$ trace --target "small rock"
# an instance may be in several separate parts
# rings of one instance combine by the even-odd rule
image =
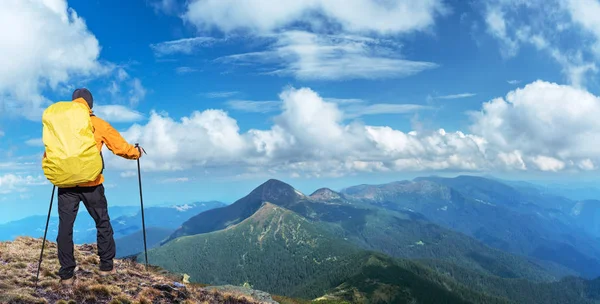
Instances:
[[[163,291],[170,292],[174,290],[171,286],[163,284],[156,284],[152,286],[155,289]]]

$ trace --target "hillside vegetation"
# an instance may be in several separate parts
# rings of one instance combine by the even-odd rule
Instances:
[[[443,228],[430,222],[420,214],[408,211],[393,211],[348,199],[343,195],[328,189],[320,189],[308,197],[289,185],[277,180],[268,180],[246,196],[226,207],[211,210],[199,214],[184,223],[169,239],[169,242],[179,237],[219,231],[240,223],[251,216],[266,202],[285,208],[304,218],[320,225],[322,229],[329,231],[334,239],[346,241],[363,249],[376,251],[400,258],[427,258],[440,259],[455,263],[461,266],[504,277],[517,278],[526,278],[537,281],[548,281],[557,280],[562,273],[558,274],[550,272],[543,267],[524,258],[493,249],[466,235]]]
[[[57,303],[61,304],[80,303],[140,304],[159,303],[221,303],[242,304],[275,303],[268,294],[256,293],[260,298],[251,297],[253,292],[241,292],[235,288],[226,287],[222,288],[204,287],[194,284],[184,283],[181,276],[175,276],[153,266],[147,273],[143,265],[127,260],[115,260],[118,274],[104,278],[97,275],[99,260],[96,255],[96,247],[91,245],[76,246],[75,255],[79,266],[76,283],[73,287],[67,288],[60,285],[57,273],[59,266],[56,255],[56,243],[47,242],[44,254],[44,260],[40,276],[39,289],[35,289],[35,277],[42,240],[28,237],[19,237],[15,241],[0,243],[0,303],[17,304],[36,304]]]
[[[171,271],[188,273],[193,281],[214,284],[249,284],[256,288],[274,293],[298,298],[313,299],[345,300],[354,303],[421,303],[508,303],[508,301],[475,292],[424,267],[407,261],[398,261],[381,254],[365,251],[349,242],[337,239],[321,224],[313,222],[287,209],[265,202],[258,211],[246,220],[221,231],[178,238],[149,252],[149,260]]]

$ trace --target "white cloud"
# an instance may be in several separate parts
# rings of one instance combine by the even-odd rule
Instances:
[[[0,171],[7,171],[13,173],[19,171],[28,170],[36,168],[39,168],[39,163],[29,162],[24,162],[18,158],[14,161],[6,162],[0,162]],[[38,161],[39,160],[41,156],[36,156]]]
[[[334,103],[341,105],[356,104],[365,103],[366,101],[361,99],[349,98],[324,98],[323,97],[324,101]]]
[[[181,66],[183,67],[177,67],[176,69],[176,73],[181,74],[185,74],[192,73],[198,71],[197,69],[185,66]]]
[[[596,56],[600,57],[600,3],[596,0],[567,0],[566,2],[569,11],[574,22],[582,27],[590,33],[595,36],[596,40],[595,44],[593,46],[594,51],[596,52]]]
[[[261,33],[270,32],[286,27],[298,22],[308,25],[314,30],[320,30],[326,22],[331,22],[348,32],[373,32],[381,34],[390,34],[425,30],[433,24],[436,16],[446,13],[447,9],[441,1],[435,0],[412,1],[408,0],[386,1],[354,0],[315,0],[289,1],[273,1],[251,0],[246,1],[226,0],[199,0],[190,2],[183,17],[187,21],[202,29],[208,29],[216,27],[223,31],[228,32],[243,29]]]
[[[340,109],[344,111],[344,119],[349,119],[367,115],[394,114],[401,114],[412,113],[421,110],[428,110],[433,109],[432,107],[415,104],[397,104],[385,103],[367,104],[366,101],[358,99],[323,98],[325,102],[337,104]],[[282,108],[282,101],[259,101],[237,100],[231,100],[227,102],[228,107],[235,110],[254,113],[267,113],[276,112]]]
[[[84,21],[73,9],[69,8],[65,0],[28,1],[17,0],[8,0],[3,2],[0,12],[0,34],[0,58],[10,58],[10,60],[3,60],[0,72],[0,113],[8,113],[25,116],[30,119],[40,119],[44,106],[50,103],[41,93],[48,89],[55,90],[76,77],[86,77],[104,74],[108,69],[98,62],[100,47],[96,38],[88,29]]]
[[[565,163],[557,159],[552,157],[542,156],[532,157],[533,164],[534,163],[540,170],[545,171],[557,171],[561,170],[565,167]]]
[[[437,97],[437,98],[442,99],[458,99],[472,97],[477,95],[473,93],[460,93],[462,94],[458,94],[446,95]]]
[[[198,170],[197,167],[214,168],[213,172],[236,172],[241,175],[265,172],[275,174],[279,172],[307,176],[338,176],[359,172],[379,172],[439,170],[479,171],[500,170],[522,170],[555,172],[569,170],[595,170],[600,159],[600,147],[594,144],[600,141],[600,98],[575,87],[538,81],[483,104],[480,112],[472,113],[473,121],[468,134],[460,131],[450,132],[440,129],[434,132],[418,131],[405,132],[384,126],[368,126],[355,121],[344,122],[349,112],[339,104],[327,101],[310,89],[287,88],[280,94],[281,112],[271,119],[273,125],[267,129],[252,129],[242,132],[234,119],[221,110],[206,110],[175,121],[166,114],[153,113],[145,125],[135,125],[122,134],[131,142],[139,142],[151,153],[144,156],[143,170],[160,171]],[[135,163],[114,158],[106,163],[122,170],[135,170]]]
[[[30,139],[25,142],[27,145],[37,147],[44,147],[44,142],[43,144],[42,138],[32,138],[34,139]]]
[[[147,93],[146,89],[139,78],[132,77],[126,72],[124,68],[120,67],[115,69],[113,76],[116,80],[111,81],[109,87],[105,90],[110,93],[114,100],[119,100],[119,102],[129,102],[130,106],[134,107],[138,105],[140,101],[144,99]]]
[[[518,42],[514,40],[508,35],[506,22],[504,18],[504,14],[499,6],[498,6],[488,8],[488,10],[485,19],[489,32],[503,43],[503,49],[501,47],[502,55],[506,57],[510,57],[514,56],[517,52],[519,47]]]
[[[578,87],[584,87],[587,81],[587,76],[596,74],[599,70],[595,62],[600,56],[600,31],[596,25],[600,25],[600,20],[594,12],[600,12],[600,3],[595,0],[559,0],[537,1],[505,0],[491,0],[484,3],[484,17],[488,32],[500,42],[500,52],[507,59],[516,56],[522,47],[530,46],[544,53],[561,66],[563,74],[572,85]]]
[[[520,151],[524,158],[528,157],[539,169],[556,170],[567,167],[570,160],[589,165],[588,159],[597,161],[600,154],[600,147],[594,144],[600,140],[600,124],[597,119],[600,114],[600,98],[584,90],[569,86],[555,84],[541,81],[537,81],[507,94],[505,98],[497,98],[484,104],[482,111],[473,114],[475,121],[471,127],[471,131],[480,135],[491,145],[504,152]]]
[[[231,97],[238,94],[240,92],[234,91],[214,91],[216,92],[211,92],[205,93],[202,95],[208,98],[226,98]]]
[[[518,80],[508,80],[507,83],[512,85],[516,85],[520,83],[522,81]]]
[[[177,40],[169,41],[162,42],[150,45],[156,56],[159,57],[171,55],[176,54],[190,54],[199,48],[211,46],[218,42],[222,41],[212,37],[195,37],[193,38],[186,38]]]
[[[44,176],[20,175],[10,173],[8,174],[0,175],[0,194],[6,194],[14,192],[26,192],[29,186],[33,186],[44,185],[49,184]]]
[[[593,170],[597,167],[591,159],[583,159],[585,160],[581,160],[578,164],[579,168],[583,170]]]
[[[190,179],[186,177],[180,177],[176,178],[168,178],[161,180],[161,183],[184,183],[189,181]]]
[[[155,12],[163,12],[167,14],[173,14],[177,12],[178,7],[177,0],[150,0],[149,4],[154,8]]]
[[[267,64],[274,66],[267,74],[286,76],[293,76],[299,79],[322,80],[371,79],[398,77],[405,77],[438,67],[435,63],[402,59],[397,54],[398,48],[393,45],[386,45],[385,41],[365,37],[332,35],[321,35],[300,31],[289,31],[273,36],[276,40],[269,50],[265,51],[232,55],[219,58],[218,61],[229,63],[238,63],[246,64],[250,63]]]
[[[143,86],[141,82],[138,78],[134,78],[130,83],[129,97],[129,101],[132,106],[133,106],[137,105],[140,101],[144,99],[147,93],[146,89]]]
[[[369,115],[392,114],[401,114],[412,113],[421,110],[428,110],[433,109],[432,107],[415,104],[393,104],[379,103],[381,104],[363,105],[349,106],[344,108],[345,116],[347,118],[353,118],[361,116]]]
[[[123,68],[118,68],[116,74],[117,72],[117,78],[119,81],[123,81],[127,80],[130,76],[129,75]]]
[[[277,101],[259,101],[237,100],[231,100],[227,102],[228,107],[235,110],[247,112],[260,113],[266,113],[276,111],[280,108],[281,102]]]
[[[126,178],[133,177],[137,176],[137,172],[135,171],[124,171],[126,172],[121,172],[120,175],[122,178]]]
[[[379,171],[459,168],[472,170],[486,165],[478,146],[479,139],[475,136],[441,131],[420,135],[406,133],[386,127],[365,126],[355,122],[342,124],[345,114],[335,103],[325,101],[311,89],[290,89],[281,92],[282,112],[272,120],[276,123],[268,130],[253,129],[241,134],[237,123],[224,112],[217,110],[207,110],[203,112],[195,112],[189,117],[176,121],[166,115],[152,114],[148,123],[143,126],[136,125],[123,134],[132,142],[139,142],[152,153],[145,157],[144,170],[167,171],[185,170],[200,166],[236,168],[253,172],[259,167],[269,168],[270,172],[286,171],[303,172],[309,176],[340,175],[357,171]],[[118,168],[131,168],[132,164],[115,158],[107,163]]]
[[[99,117],[107,121],[112,122],[134,122],[139,121],[144,119],[144,116],[139,112],[122,105],[94,105],[94,113]]]
[[[304,0],[291,3],[256,0],[243,1],[225,0],[198,0],[189,2],[182,17],[184,21],[193,24],[200,32],[211,33],[213,29],[217,29],[229,37],[234,37],[234,33],[243,32],[242,36],[251,39],[272,40],[266,50],[225,56],[217,60],[221,62],[240,63],[246,66],[250,63],[270,64],[267,74],[295,77],[299,79],[336,80],[351,79],[372,79],[409,76],[438,66],[425,60],[410,60],[402,57],[400,51],[399,35],[406,35],[418,32],[429,32],[434,24],[436,17],[446,15],[450,10],[439,0],[412,1],[408,0],[386,1],[356,0]],[[176,47],[174,52],[170,44],[164,46],[165,51],[159,50],[157,54],[179,52],[190,54],[194,49],[186,39],[182,42],[172,42],[175,46],[183,43],[184,47]],[[216,37],[197,37],[202,46],[214,44]]]

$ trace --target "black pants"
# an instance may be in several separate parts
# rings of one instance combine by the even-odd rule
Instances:
[[[58,189],[59,230],[57,239],[58,247],[58,257],[61,267],[59,271],[59,276],[63,279],[68,279],[73,276],[76,263],[74,256],[73,229],[76,218],[79,208],[79,204],[82,200],[90,216],[95,220],[97,231],[97,240],[98,254],[100,258],[100,270],[105,271],[109,271],[113,269],[113,261],[116,252],[116,248],[111,224],[103,185],[92,187],[84,187],[66,188]]]

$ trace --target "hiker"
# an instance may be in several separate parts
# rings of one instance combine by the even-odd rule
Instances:
[[[96,224],[98,255],[100,259],[99,274],[104,276],[116,273],[113,262],[116,252],[116,248],[105,195],[104,180],[102,173],[104,166],[104,161],[101,154],[103,144],[106,144],[107,148],[115,154],[127,159],[135,160],[141,157],[141,147],[129,144],[110,124],[94,115],[92,110],[93,106],[93,96],[89,90],[82,88],[74,90],[71,102],[85,105],[90,117],[92,126],[88,126],[88,130],[93,130],[93,136],[99,155],[102,160],[96,159],[95,170],[99,173],[95,179],[72,187],[58,187],[58,201],[59,225],[57,241],[58,247],[58,258],[61,266],[58,274],[61,279],[61,283],[65,285],[73,285],[75,278],[74,274],[76,267],[74,255],[73,229],[81,200]],[[71,168],[71,170],[88,170],[94,164],[79,168]],[[81,116],[77,116],[74,120],[82,121]],[[78,114],[83,113],[80,106]],[[69,128],[63,124],[61,128]],[[89,133],[89,141],[92,135]]]

